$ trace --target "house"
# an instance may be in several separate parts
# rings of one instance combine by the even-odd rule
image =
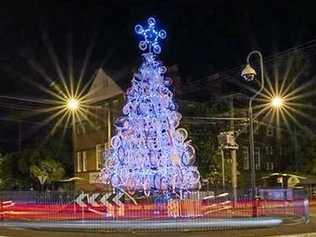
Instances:
[[[87,119],[80,121],[76,123],[73,136],[74,156],[74,165],[75,177],[79,177],[75,183],[75,189],[78,190],[93,191],[100,188],[99,174],[103,164],[103,153],[109,148],[113,130],[113,122],[118,116],[120,112],[123,99],[123,90],[118,85],[103,69],[99,69],[96,74],[95,78],[91,85],[86,98],[89,104]]]

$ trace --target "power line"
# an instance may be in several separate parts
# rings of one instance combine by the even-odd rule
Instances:
[[[303,51],[307,49],[315,49],[316,47],[316,39],[312,39],[314,40],[311,40],[301,44],[285,50],[266,57],[265,56],[264,61],[265,67],[267,67],[267,63],[283,59],[292,54],[298,53]],[[233,75],[240,72],[241,66],[242,65],[238,65],[229,69],[226,69],[216,73],[222,76],[219,77],[222,79],[234,79],[229,75]],[[201,83],[205,82],[205,77],[202,78],[194,81],[190,82],[190,86],[195,86],[193,85]],[[312,54],[309,50],[309,55],[314,55],[316,52]]]
[[[38,125],[45,124],[42,122],[31,122],[27,120],[20,119],[8,118],[0,118],[0,121],[13,122],[18,122],[30,124]]]

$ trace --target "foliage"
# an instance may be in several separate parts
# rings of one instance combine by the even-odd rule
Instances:
[[[303,172],[308,175],[316,175],[316,138],[314,137],[309,139],[308,139],[304,145],[302,146],[302,150],[303,164],[304,164],[303,168]]]
[[[37,179],[38,176],[47,176],[47,183],[52,183],[50,182],[58,181],[64,177],[65,171],[61,163],[61,162],[51,159],[48,158],[48,159],[38,161],[37,164],[32,164],[30,167],[30,172],[34,179]]]
[[[200,103],[196,102],[180,101],[180,109],[184,116],[183,126],[189,131],[189,134],[196,149],[197,161],[197,165],[199,169],[201,176],[205,178],[209,176],[210,171],[214,171],[214,157],[216,157],[218,151],[217,136],[223,128],[222,123],[218,121],[217,123],[208,123],[202,120],[192,121],[186,121],[186,116],[191,116],[193,117],[197,116],[208,117],[217,117],[219,113],[227,112],[228,108],[225,104],[219,104],[214,102],[210,103]]]
[[[27,190],[35,187],[39,185],[38,179],[36,177],[38,174],[47,175],[48,177],[47,183],[52,183],[59,180],[64,177],[65,174],[72,173],[72,163],[71,148],[68,144],[66,139],[60,139],[59,133],[55,136],[51,136],[44,145],[42,137],[37,137],[33,138],[33,143],[26,145],[22,151],[8,154],[4,153],[0,154],[0,190]]]
[[[209,177],[215,181],[212,183],[221,183],[222,181],[222,156],[220,151],[218,151],[214,153],[212,157],[212,166],[211,164],[212,169],[209,171],[208,176]],[[225,154],[224,159],[224,166],[225,178],[226,184],[230,184],[232,175],[231,174],[231,159],[229,159],[228,154]]]

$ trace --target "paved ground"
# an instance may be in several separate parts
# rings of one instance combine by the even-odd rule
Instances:
[[[309,224],[295,223],[291,223],[285,224],[281,226],[273,228],[260,229],[238,230],[230,230],[199,232],[172,232],[136,233],[108,233],[104,232],[100,233],[69,232],[45,231],[30,230],[18,229],[0,229],[0,236],[21,237],[64,237],[96,237],[100,236],[107,237],[127,237],[146,237],[144,236],[156,237],[160,236],[167,237],[172,236],[191,237],[196,236],[207,237],[249,237],[253,236],[257,237],[262,236],[278,236],[287,235],[296,236],[293,234],[304,233],[315,233],[315,235],[309,235],[309,237],[316,236],[316,207],[311,208],[311,216]]]

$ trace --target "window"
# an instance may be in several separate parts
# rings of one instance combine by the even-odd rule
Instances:
[[[103,144],[97,144],[96,147],[96,170],[100,170],[102,168],[103,158],[105,150],[107,150],[108,146],[106,142],[103,146]]]
[[[260,147],[255,147],[254,152],[255,165],[255,169],[259,170],[261,167],[260,152]]]
[[[273,146],[266,146],[265,149],[266,155],[273,155]]]
[[[279,146],[279,155],[282,156],[283,154],[283,147],[281,146]]]
[[[94,114],[92,122],[93,120],[94,122],[94,129],[98,130],[99,129],[103,128],[105,124],[105,120],[104,119],[108,118],[105,115],[105,109],[100,106],[98,108],[97,106],[93,112]]]
[[[244,170],[249,170],[249,153],[248,148],[247,146],[243,146],[242,149],[243,162]]]
[[[83,172],[87,171],[87,153],[88,152],[84,151],[82,153],[82,170]]]
[[[75,130],[77,135],[80,135],[81,131],[80,130],[80,124],[78,123],[76,124],[75,125]]]
[[[272,162],[266,162],[266,170],[269,171],[273,171],[274,169],[274,163]]]
[[[85,134],[86,132],[86,126],[87,128],[86,123],[86,121],[82,121],[79,123],[75,124],[76,129],[76,133],[77,135],[81,134]]]
[[[248,124],[246,125],[244,125],[242,129],[242,132],[246,134],[248,134]]]
[[[278,139],[281,139],[282,135],[282,130],[279,128],[276,129],[276,134]]]
[[[274,132],[273,127],[271,126],[267,126],[267,128],[266,135],[269,136],[273,136]]]
[[[81,152],[77,152],[77,172],[81,172],[82,170],[82,163],[81,156]]]

